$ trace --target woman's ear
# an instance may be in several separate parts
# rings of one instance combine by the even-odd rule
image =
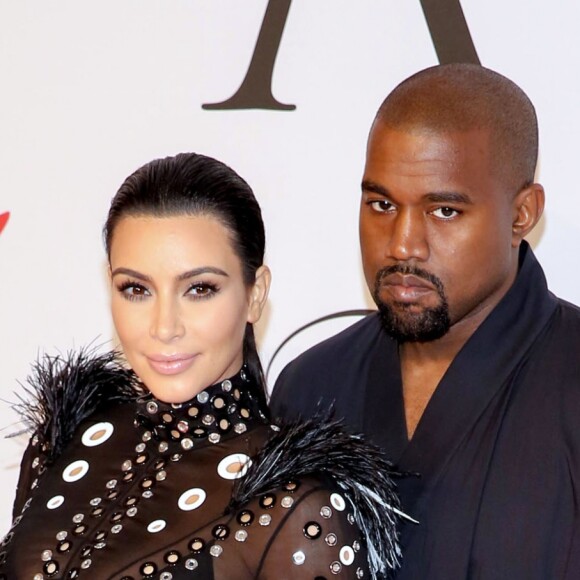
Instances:
[[[514,199],[514,215],[512,223],[512,247],[518,247],[525,236],[533,229],[540,219],[543,213],[545,200],[545,193],[543,187],[539,184],[533,183],[519,192]]]
[[[254,284],[250,291],[249,300],[249,305],[247,322],[254,324],[260,319],[262,312],[267,300],[271,282],[271,274],[270,270],[267,266],[263,265],[256,271],[256,275]]]

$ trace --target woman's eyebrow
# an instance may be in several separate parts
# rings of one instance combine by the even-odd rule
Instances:
[[[196,268],[179,275],[176,280],[180,281],[195,277],[207,273],[211,273],[226,277],[230,276],[223,270],[219,268],[211,266],[204,266],[202,267]]]
[[[185,272],[177,276],[176,279],[180,281],[186,280],[203,274],[210,273],[226,277],[230,276],[223,270],[219,268],[211,266],[203,266]],[[132,269],[123,267],[119,267],[112,271],[112,275],[113,277],[119,274],[122,274],[130,276],[146,282],[151,282],[152,278],[149,276]]]
[[[151,278],[148,276],[139,272],[129,268],[119,267],[112,271],[111,276],[113,277],[119,274],[127,275],[138,279],[143,281],[150,282]]]

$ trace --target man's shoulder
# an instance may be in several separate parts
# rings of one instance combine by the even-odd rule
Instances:
[[[573,397],[577,402],[573,404],[576,410],[580,402],[580,307],[567,301],[552,295],[556,305],[553,315],[526,356],[528,371],[526,375],[527,380],[548,386],[553,396]]]
[[[580,410],[580,307],[561,298],[555,298],[557,304],[552,318],[528,354],[523,393],[531,397],[539,397],[542,402],[538,405],[538,399],[534,399],[534,409],[540,409],[543,414],[542,429],[563,430],[566,435],[562,440],[566,445],[574,443],[574,454],[580,454],[580,431],[578,427],[578,414]],[[524,408],[531,409],[530,405]]]
[[[548,333],[548,342],[567,342],[569,346],[577,349],[580,338],[580,306],[576,305],[561,298],[555,297],[557,305],[550,329]]]
[[[310,348],[286,366],[276,382],[270,403],[275,415],[291,418],[302,415],[306,416],[319,403],[325,408],[334,402],[344,400],[342,394],[351,392],[354,384],[360,389],[364,383],[364,379],[373,351],[380,345],[382,333],[379,319],[376,314],[372,314],[334,336]]]
[[[571,324],[576,325],[574,326],[580,325],[580,306],[565,300],[557,297],[558,306],[561,312]]]
[[[368,352],[376,342],[381,332],[380,322],[377,314],[371,314],[337,334],[321,342],[310,348],[296,358],[286,368],[310,370],[314,368],[331,364],[333,367],[337,365],[351,365],[354,359],[368,356]]]

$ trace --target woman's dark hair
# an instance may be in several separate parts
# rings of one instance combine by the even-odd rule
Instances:
[[[121,219],[131,216],[152,216],[163,217],[183,215],[204,215],[216,218],[229,230],[233,249],[240,260],[244,282],[249,286],[254,283],[257,269],[263,264],[265,245],[265,232],[259,205],[250,186],[232,169],[216,159],[195,153],[182,153],[175,156],[154,160],[138,169],[125,180],[112,201],[103,233],[108,258],[110,259],[111,245],[115,229]],[[252,323],[247,323],[243,347],[244,360],[251,376],[265,388],[265,379],[256,346]]]

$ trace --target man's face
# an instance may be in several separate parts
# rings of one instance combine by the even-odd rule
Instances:
[[[512,229],[515,212],[513,199],[516,192],[507,192],[492,171],[493,154],[488,132],[484,130],[445,133],[423,130],[390,129],[378,120],[371,131],[363,180],[360,213],[360,236],[364,271],[368,286],[381,313],[386,330],[399,341],[430,341],[441,337],[454,325],[476,328],[512,284],[517,268],[517,254]]]

